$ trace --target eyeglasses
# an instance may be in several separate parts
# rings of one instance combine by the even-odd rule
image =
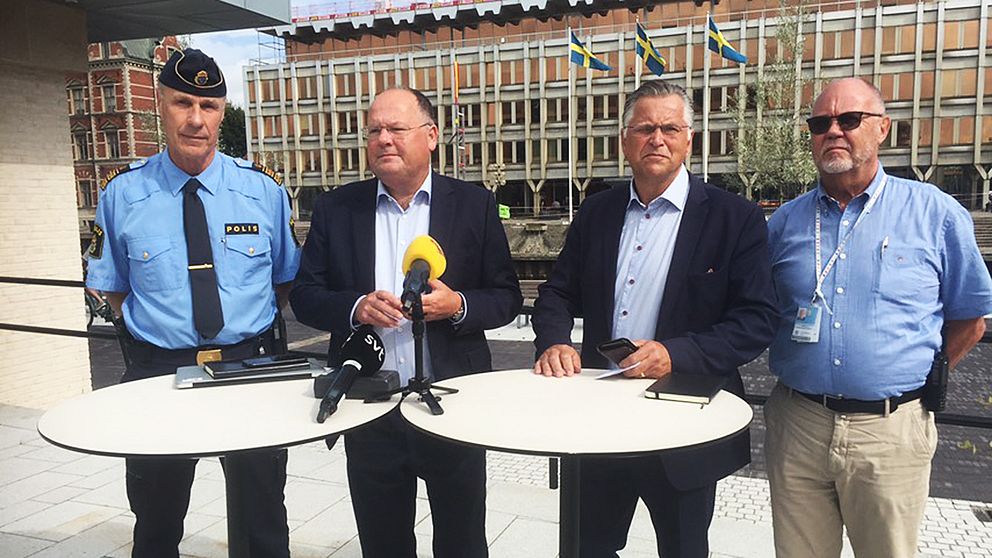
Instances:
[[[433,125],[433,123],[428,122],[420,125],[412,127],[397,126],[369,127],[364,129],[363,134],[366,139],[379,139],[381,132],[386,131],[393,137],[402,138],[414,130],[424,127]]]
[[[845,131],[853,130],[859,127],[865,117],[882,117],[884,114],[873,113],[860,111],[851,111],[834,116],[824,115],[811,117],[806,120],[811,133],[815,135],[820,135],[828,132],[831,127],[834,120],[838,123],[840,130]]]
[[[683,129],[692,127],[687,125],[667,124],[663,125],[647,124],[643,124],[635,126],[627,126],[626,129],[632,134],[641,138],[648,138],[654,136],[656,130],[660,130],[663,136],[667,138],[677,138]]]

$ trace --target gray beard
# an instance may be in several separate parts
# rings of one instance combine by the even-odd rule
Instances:
[[[834,158],[830,160],[821,162],[820,171],[826,174],[839,174],[848,172],[854,168],[854,163],[853,158],[844,158]]]

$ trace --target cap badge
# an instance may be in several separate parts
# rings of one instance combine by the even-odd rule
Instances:
[[[208,74],[206,70],[200,70],[195,76],[194,80],[197,85],[202,86],[206,85],[209,79]]]

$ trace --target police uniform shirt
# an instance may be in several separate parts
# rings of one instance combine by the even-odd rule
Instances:
[[[88,267],[87,286],[101,291],[128,292],[122,308],[126,325],[135,338],[163,348],[176,349],[210,345],[231,345],[260,334],[272,324],[277,309],[273,286],[292,281],[298,271],[300,251],[292,233],[291,211],[287,194],[266,168],[216,152],[210,167],[196,177],[203,186],[198,192],[205,211],[225,326],[214,339],[201,339],[194,325],[183,218],[183,186],[191,177],[174,165],[167,151],[135,163],[110,179],[100,194]]]

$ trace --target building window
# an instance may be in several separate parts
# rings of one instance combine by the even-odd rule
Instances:
[[[78,207],[82,207],[89,208],[95,206],[95,198],[94,194],[93,181],[88,179],[82,179],[77,182],[77,199]]]
[[[112,84],[102,86],[102,92],[104,104],[104,112],[115,112],[117,109],[116,90],[116,86]]]
[[[83,160],[90,159],[90,155],[87,134],[83,132],[73,134],[74,159],[79,160]]]
[[[118,130],[112,129],[104,132],[107,149],[107,158],[120,158],[120,146]]]
[[[73,88],[71,91],[71,105],[70,110],[72,114],[80,115],[85,113],[85,90],[82,88]]]

